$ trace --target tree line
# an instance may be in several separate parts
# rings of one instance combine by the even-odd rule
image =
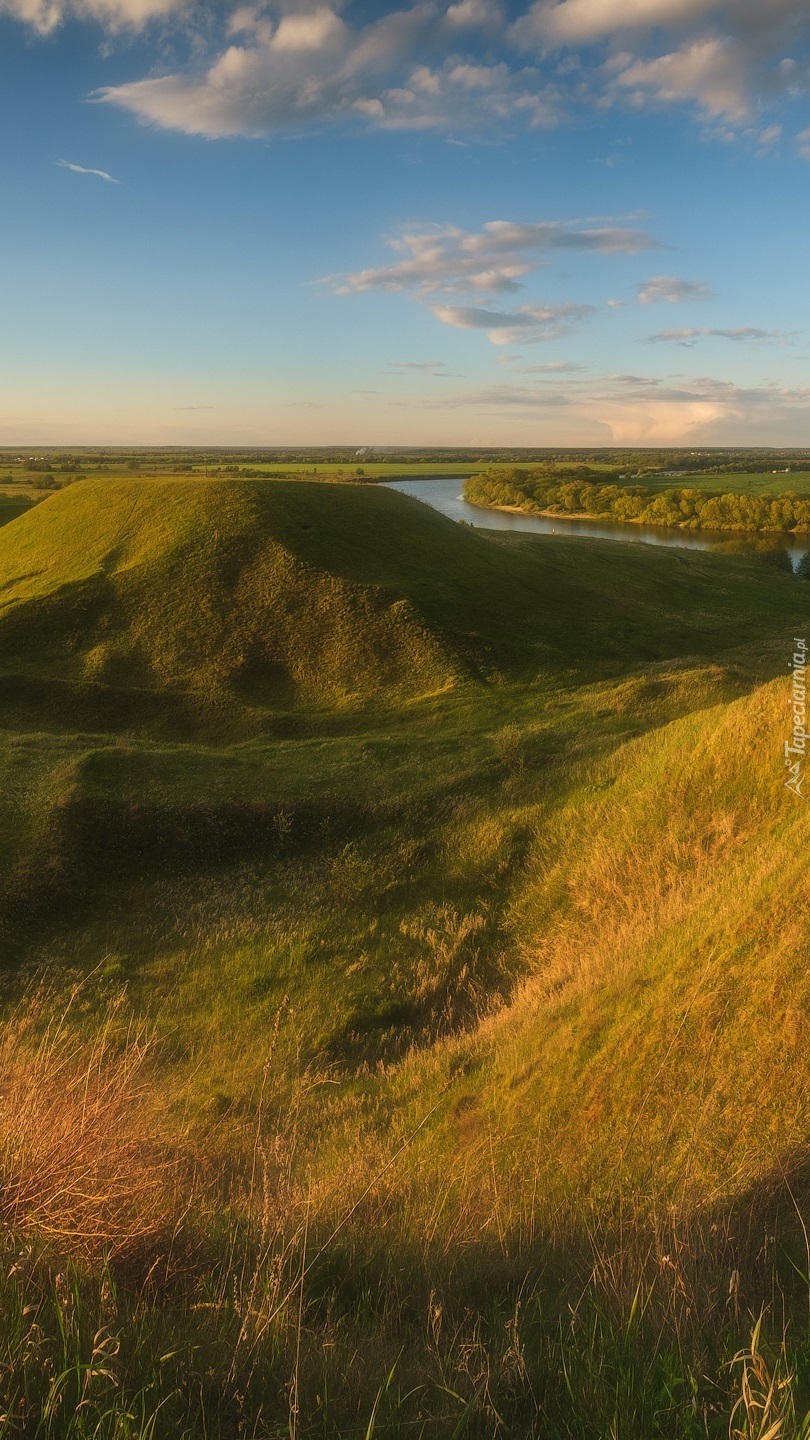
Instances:
[[[488,507],[508,506],[535,513],[550,513],[679,528],[757,532],[810,533],[810,497],[801,497],[790,491],[780,495],[754,495],[738,493],[713,493],[686,487],[657,491],[641,485],[621,486],[591,478],[564,478],[546,473],[512,469],[508,472],[486,471],[465,481],[464,497],[473,504]]]

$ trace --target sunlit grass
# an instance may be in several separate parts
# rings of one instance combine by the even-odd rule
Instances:
[[[803,583],[745,558],[662,554],[592,542],[476,537],[400,498],[355,487],[279,487],[275,511],[211,484],[204,496],[173,486],[156,510],[132,481],[93,510],[93,487],[46,502],[0,545],[17,605],[2,632],[2,936],[5,953],[0,1100],[0,1428],[35,1437],[405,1437],[783,1437],[798,1440],[810,1402],[806,1153],[810,1100],[806,809],[781,784],[789,695],[784,673],[805,602]],[[280,547],[310,579],[284,643],[300,645],[308,679],[279,701],[222,682],[215,714],[206,706],[241,574],[263,548]],[[366,589],[408,606],[400,672],[339,699],[318,594],[346,599],[347,665],[362,673],[376,621]],[[87,676],[87,658],[136,634],[149,664],[106,681]],[[75,585],[109,585],[100,610],[77,609]],[[114,719],[73,710],[107,686]],[[288,560],[265,577],[274,605],[289,573]]]

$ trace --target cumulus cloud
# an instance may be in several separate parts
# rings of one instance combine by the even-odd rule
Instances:
[[[458,28],[479,27],[493,27],[499,25],[503,18],[501,7],[492,0],[457,0],[457,3],[452,3],[446,13],[446,22],[452,27]]]
[[[659,26],[667,26],[704,15],[714,7],[710,0],[627,0],[620,6],[613,0],[539,0],[522,19],[518,20],[513,28],[517,39],[527,41],[536,38],[563,44],[586,44],[622,31]]]
[[[413,290],[425,296],[437,291],[454,292],[508,293],[517,291],[524,276],[546,264],[549,252],[593,252],[605,254],[634,254],[656,245],[654,237],[639,229],[609,225],[590,226],[568,222],[540,222],[524,224],[500,220],[487,222],[479,232],[468,232],[456,227],[433,228],[406,232],[389,240],[389,247],[401,257],[391,265],[350,273],[330,280],[339,293]]]
[[[495,346],[554,340],[567,333],[572,325],[595,313],[592,305],[566,301],[559,303],[528,303],[509,309],[491,308],[494,297],[519,291],[525,276],[549,263],[549,254],[581,252],[608,256],[635,254],[659,243],[648,233],[637,228],[601,222],[543,221],[529,223],[498,220],[485,223],[479,231],[472,232],[453,226],[409,230],[387,242],[398,257],[393,264],[329,277],[316,283],[330,285],[337,294],[348,295],[370,291],[405,292],[418,301],[429,301],[436,320],[455,328],[483,331]],[[454,296],[464,297],[464,303],[449,303]]]
[[[711,36],[694,41],[680,49],[648,60],[638,58],[617,74],[617,84],[638,97],[646,95],[663,102],[696,100],[708,117],[722,117],[735,122],[744,122],[752,112],[749,78],[740,53],[740,45],[727,38]]]
[[[652,277],[637,287],[639,302],[644,305],[664,301],[672,304],[709,298],[711,292],[703,282],[690,280],[668,275],[660,275]]]
[[[12,16],[44,35],[66,20],[96,21],[110,31],[141,30],[154,19],[189,22],[195,35],[189,64],[170,73],[155,73],[102,89],[95,98],[121,106],[149,124],[205,136],[259,136],[312,123],[353,123],[387,129],[491,129],[495,126],[553,126],[581,104],[695,104],[723,139],[741,131],[767,151],[778,141],[778,128],[759,116],[769,103],[806,95],[810,89],[810,9],[805,0],[587,0],[523,0],[524,13],[508,22],[506,0],[380,0],[367,23],[353,22],[347,0],[264,0],[231,8],[202,5],[199,0],[0,0],[0,13]]]
[[[64,168],[74,173],[95,177],[112,184],[120,184],[120,181],[107,172],[101,169],[89,168],[64,160],[59,160],[55,163],[60,167]]]
[[[722,338],[736,342],[771,342],[785,338],[785,331],[772,331],[755,327],[717,328],[699,327],[687,327],[679,329],[666,329],[646,337],[648,342],[669,342],[691,347],[701,338],[706,337]]]
[[[498,346],[524,342],[551,341],[567,333],[571,321],[581,321],[595,311],[593,306],[565,303],[545,306],[524,306],[512,311],[496,311],[474,306],[434,306],[433,313],[441,322],[456,328],[485,330],[491,343]]]
[[[527,13],[513,24],[511,34],[515,44],[538,51],[602,45],[605,83],[603,98],[622,96],[634,104],[692,102],[707,116],[742,125],[755,115],[759,106],[778,96],[787,97],[808,91],[807,49],[810,42],[810,13],[805,0],[683,0],[628,0],[619,6],[611,0],[536,0]],[[599,69],[593,72],[594,87],[599,88]]]
[[[457,46],[483,25],[499,26],[499,10],[481,0],[462,0],[441,13],[434,0],[417,0],[416,5],[384,14],[362,27],[345,22],[331,4],[285,14],[277,23],[265,9],[241,8],[228,26],[233,42],[204,73],[177,73],[151,77],[102,89],[95,98],[124,107],[145,121],[176,130],[208,136],[261,135],[315,121],[353,121],[390,129],[475,128],[516,120],[534,127],[553,125],[558,117],[558,91],[533,68],[458,54]]]
[[[607,378],[600,392],[594,391],[593,403],[611,429],[616,444],[647,441],[661,444],[702,440],[706,443],[740,443],[740,436],[755,435],[763,443],[762,435],[780,436],[778,443],[784,443],[784,434],[806,429],[806,411],[810,395],[810,389],[769,384],[742,386],[713,377],[700,377],[676,384],[662,380],[639,384],[630,377]]]
[[[750,43],[770,35],[779,39],[807,23],[805,0],[768,0],[767,6],[760,0],[627,0],[619,6],[614,0],[535,0],[526,15],[516,21],[512,28],[515,39],[525,44],[539,39],[547,44],[566,45],[586,45],[618,35],[625,37],[654,31],[682,33],[713,26]]]
[[[0,0],[0,15],[5,14],[26,24],[42,35],[50,34],[65,20],[94,21],[111,31],[140,30],[151,20],[179,14],[185,7],[188,0]]]
[[[616,374],[596,377],[571,377],[563,387],[555,377],[538,378],[532,384],[500,384],[460,392],[426,404],[450,408],[465,408],[516,417],[534,415],[546,431],[559,415],[573,435],[593,435],[595,428],[614,444],[741,443],[740,436],[750,436],[752,443],[785,443],[784,434],[805,435],[810,387],[790,387],[771,384],[744,386],[706,376],[688,380]]]

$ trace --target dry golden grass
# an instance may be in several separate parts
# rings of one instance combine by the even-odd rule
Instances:
[[[100,1253],[126,1255],[176,1229],[181,1208],[177,1196],[177,1145],[170,1149],[158,1134],[149,1069],[151,1042],[148,1034],[124,1023],[119,1003],[111,1003],[101,1023],[86,1040],[72,1024],[76,993],[59,1019],[46,1023],[51,997],[42,989],[30,994],[3,1027],[0,1042],[0,1218],[13,1232],[58,1244],[60,1251],[87,1257]]]

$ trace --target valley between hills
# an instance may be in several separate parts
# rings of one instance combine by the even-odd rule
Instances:
[[[807,632],[807,582],[759,556],[472,530],[393,490],[348,479],[90,477],[57,491],[0,528],[0,939],[3,951],[0,1110],[0,1388],[3,1434],[49,1437],[488,1437],[800,1437],[810,1408],[807,1215],[810,1120],[809,810],[784,784],[795,641]]]

